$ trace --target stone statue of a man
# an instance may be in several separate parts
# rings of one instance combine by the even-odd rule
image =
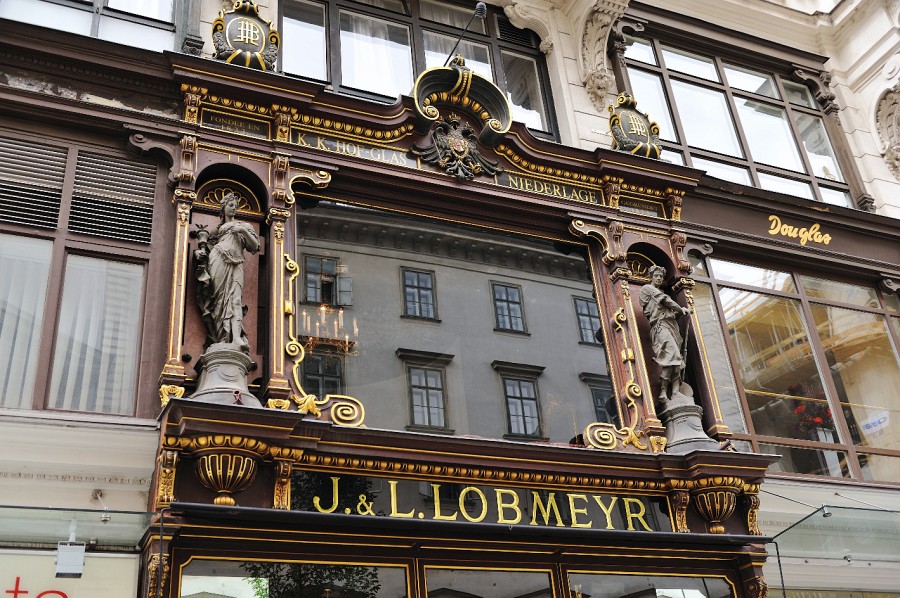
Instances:
[[[685,363],[683,340],[679,330],[678,319],[690,313],[688,309],[680,306],[660,288],[665,280],[666,270],[660,266],[654,266],[650,268],[651,283],[643,286],[640,291],[639,301],[645,316],[650,324],[651,343],[654,359],[660,368],[660,390],[657,401],[664,405],[673,397],[674,393],[680,393]]]

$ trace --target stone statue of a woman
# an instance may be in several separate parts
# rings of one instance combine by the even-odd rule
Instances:
[[[212,233],[203,228],[197,231],[198,248],[195,252],[195,261],[198,286],[198,301],[206,330],[208,346],[220,343],[235,345],[240,351],[249,354],[249,342],[243,327],[244,306],[242,298],[244,279],[244,252],[257,253],[260,247],[259,237],[250,224],[235,219],[238,203],[235,194],[229,192],[221,199],[220,224]]]

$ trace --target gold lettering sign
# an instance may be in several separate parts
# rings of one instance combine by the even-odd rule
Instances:
[[[488,487],[447,483],[431,483],[406,480],[380,480],[372,483],[373,478],[345,477],[330,475],[321,477],[315,494],[305,509],[323,513],[477,523],[494,523],[512,526],[543,526],[634,531],[671,531],[671,522],[663,509],[641,496],[623,496],[601,493],[546,491],[521,488]],[[374,484],[380,489],[371,491]]]
[[[831,240],[831,235],[821,232],[821,224],[815,223],[807,228],[799,228],[793,225],[783,222],[779,216],[770,214],[769,219],[770,227],[768,231],[769,235],[777,235],[794,239],[798,239],[801,246],[805,246],[810,242],[825,245],[829,245]]]
[[[203,127],[260,138],[269,139],[269,123],[264,121],[249,118],[241,116],[237,116],[204,108],[201,113],[201,123]]]
[[[591,203],[598,203],[597,191],[556,183],[511,174],[503,173],[497,177],[498,184],[514,189],[540,194],[562,199]]]
[[[356,142],[336,138],[326,137],[310,133],[306,133],[295,129],[292,133],[292,142],[298,146],[369,160],[377,161],[382,163],[414,168],[416,167],[416,162],[407,157],[404,152],[378,146],[371,146]]]

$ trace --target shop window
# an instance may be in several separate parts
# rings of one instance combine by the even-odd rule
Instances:
[[[352,279],[341,272],[346,270],[336,258],[331,258],[308,256],[303,259],[306,278],[305,302],[327,305],[347,306],[352,305]]]
[[[657,597],[670,596],[689,598],[725,598],[735,596],[734,585],[724,577],[676,576],[629,574],[610,574],[572,571],[567,575],[572,595],[590,596],[592,598],[617,598],[623,596]]]
[[[586,344],[597,345],[601,345],[603,336],[597,302],[593,300],[578,298],[574,299],[576,317],[578,322],[580,342]]]
[[[160,52],[173,50],[175,46],[175,0],[4,0],[0,5],[0,17],[58,29],[69,32]]]
[[[496,329],[503,331],[526,332],[521,287],[497,283],[492,283],[492,292],[494,307]]]
[[[157,170],[154,165],[74,147],[56,146],[0,136],[0,355],[0,407],[23,409],[41,408],[127,415],[135,412],[144,288],[152,229]],[[64,188],[63,179],[75,181],[70,191]],[[49,367],[47,376],[37,375]]]
[[[680,36],[669,29],[678,26],[674,23],[668,26],[650,24],[641,37],[625,36],[624,71],[618,73],[626,88],[637,100],[639,108],[659,124],[664,160],[704,170],[711,176],[731,182],[842,206],[852,206],[848,175],[853,166],[838,163],[833,143],[842,140],[831,139],[826,129],[826,117],[807,86],[792,80],[792,73],[798,68],[787,60],[781,69],[770,59],[754,64],[740,64],[750,59],[750,52],[710,44],[703,46],[676,43]]]
[[[464,57],[467,67],[496,84],[509,99],[514,118],[539,133],[551,134],[552,130],[549,84],[544,57],[538,49],[539,40],[533,32],[514,28],[499,7],[489,6],[486,20],[472,19],[474,4],[457,4],[428,0],[331,0],[324,2],[291,0],[283,4],[281,70],[286,74],[329,82],[340,92],[370,95],[374,99],[394,98],[409,94],[419,73],[429,68],[442,67],[470,20],[469,32],[454,51]]]
[[[434,274],[431,272],[403,269],[402,274],[403,280],[404,302],[403,312],[405,316],[428,319],[437,319]]]
[[[466,569],[450,567],[425,566],[426,598],[475,597],[475,596],[502,595],[496,588],[515,588],[515,596],[549,597],[554,595],[549,571],[526,570],[522,571],[508,570],[498,570]]]
[[[900,388],[900,362],[897,317],[890,297],[869,286],[721,259],[709,259],[693,274],[697,280],[694,293],[708,358],[720,364],[713,372],[720,406],[727,423],[737,435],[749,433],[748,439],[759,443],[759,451],[781,454],[782,460],[772,467],[778,471],[887,481],[894,477],[900,429],[890,423],[900,414],[895,399]],[[735,372],[733,377],[722,366],[729,356]],[[741,410],[749,416],[745,425]]]

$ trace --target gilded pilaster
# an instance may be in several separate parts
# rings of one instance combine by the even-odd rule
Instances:
[[[271,274],[270,285],[270,303],[269,352],[267,383],[264,393],[265,403],[279,402],[287,400],[292,392],[285,372],[285,343],[290,332],[286,326],[287,317],[292,315],[295,308],[292,295],[288,287],[288,275],[284,272],[285,254],[285,235],[286,223],[291,214],[290,209],[271,207],[268,211],[267,217],[268,231],[268,270]]]

